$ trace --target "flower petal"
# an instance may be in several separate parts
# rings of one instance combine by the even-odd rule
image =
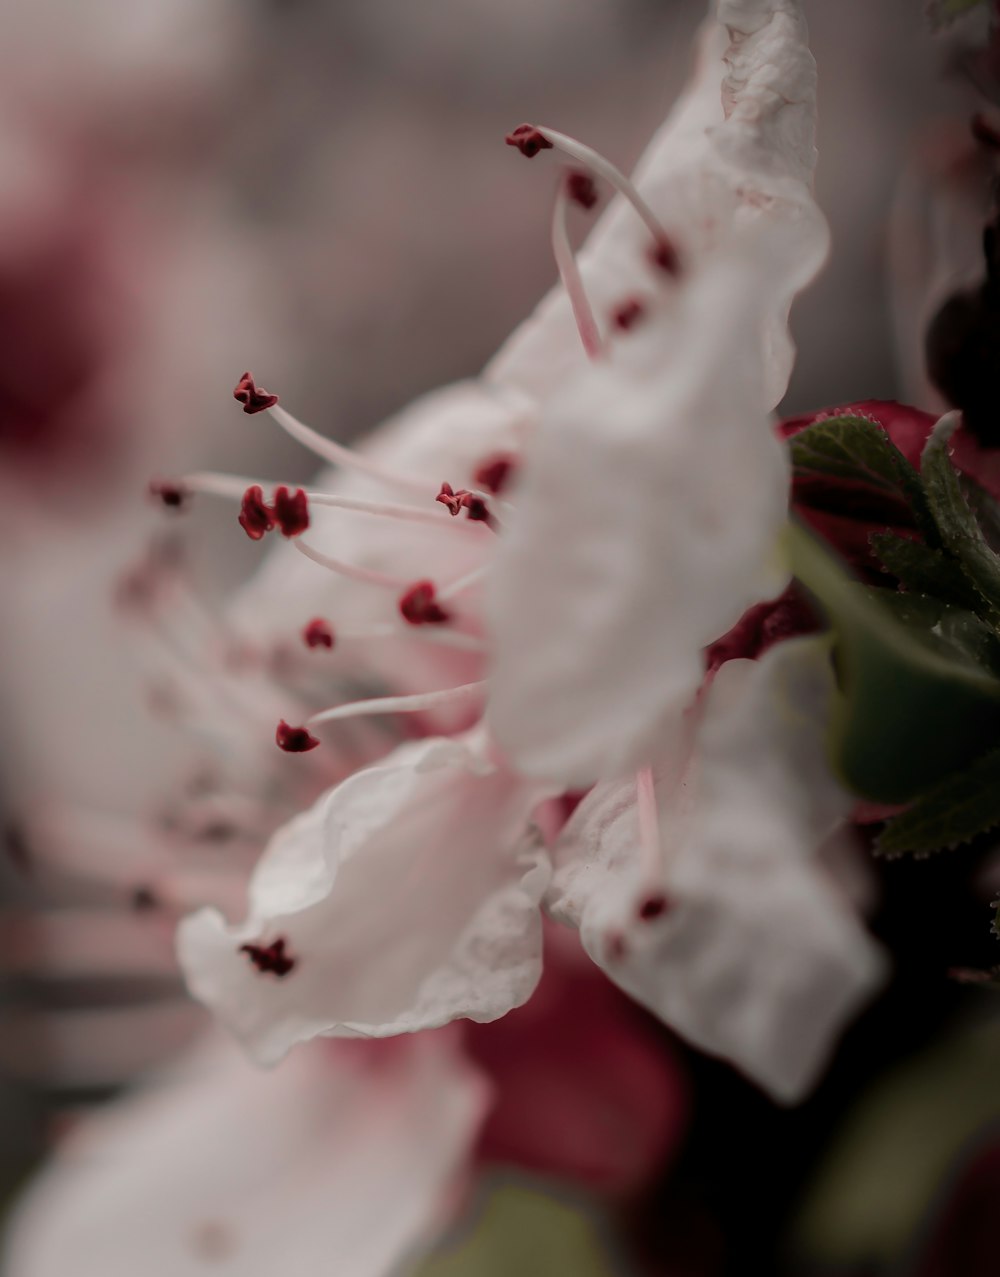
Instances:
[[[502,747],[526,774],[557,778],[572,788],[621,772],[649,757],[657,737],[699,686],[704,670],[703,650],[758,600],[779,594],[788,580],[776,543],[787,514],[788,464],[784,449],[772,433],[761,395],[761,369],[752,341],[755,299],[769,269],[763,254],[716,255],[686,286],[669,318],[673,339],[664,350],[660,319],[630,337],[615,362],[596,365],[552,400],[528,459],[515,521],[500,545],[487,601],[497,649],[487,718]]]
[[[541,924],[538,905],[549,878],[548,856],[529,827],[530,814],[545,793],[486,761],[477,745],[459,740],[431,739],[400,747],[380,765],[355,774],[278,833],[260,862],[250,886],[250,915],[245,923],[231,928],[214,909],[184,919],[178,933],[179,956],[192,993],[217,1013],[262,1064],[276,1061],[295,1043],[321,1034],[385,1036],[439,1025],[461,1016],[488,1022],[526,1000],[537,982],[541,966]],[[289,970],[262,969],[241,946],[265,947],[281,940]]]
[[[15,1210],[3,1270],[11,1277],[90,1277],[193,1277],[216,1267],[235,1277],[268,1277],[275,1273],[343,1272],[355,1277],[384,1277],[436,1227],[486,1108],[489,1092],[480,1075],[458,1053],[456,1039],[448,1032],[391,1044],[317,1043],[266,1074],[251,1067],[226,1041],[206,1043],[169,1076],[79,1124]]]
[[[883,959],[847,904],[814,859],[816,851],[851,804],[828,771],[822,740],[833,682],[825,642],[806,638],[776,645],[758,662],[733,661],[723,666],[710,690],[692,761],[686,773],[670,767],[659,770],[660,818],[665,867],[661,884],[652,883],[637,848],[640,840],[633,787],[622,783],[601,785],[581,804],[562,840],[549,906],[558,918],[580,927],[585,948],[617,983],[700,1048],[732,1061],[781,1100],[798,1099],[816,1079],[839,1029],[882,981]],[[669,904],[658,917],[642,917],[638,909],[652,887],[663,891]]]

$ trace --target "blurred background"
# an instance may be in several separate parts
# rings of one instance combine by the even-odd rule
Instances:
[[[341,440],[357,436],[425,390],[475,372],[556,278],[547,239],[552,182],[503,146],[503,134],[523,120],[539,120],[583,138],[628,170],[685,82],[702,0],[33,0],[0,1],[0,481],[6,530],[0,558],[0,798],[7,817],[0,942],[0,1190],[9,1202],[63,1128],[190,1042],[202,1021],[178,992],[164,936],[151,944],[139,880],[94,883],[93,864],[136,837],[137,822],[187,764],[187,746],[166,717],[148,714],[151,687],[117,602],[120,580],[164,518],[145,498],[149,478],[211,467],[304,480],[314,467],[306,453],[233,405],[231,386],[248,367],[300,417]],[[894,950],[901,972],[885,997],[849,1035],[818,1094],[796,1110],[777,1110],[744,1080],[642,1022],[671,1074],[660,1138],[638,1174],[610,1191],[511,1153],[499,1135],[446,1246],[426,1271],[444,1277],[523,1273],[978,1274],[1000,1187],[999,1027],[990,995],[947,979],[949,966],[990,967],[988,847],[945,863],[884,865],[870,891],[875,928]],[[833,257],[794,313],[799,358],[785,408],[789,414],[869,398],[901,397],[933,408],[923,377],[919,338],[935,293],[975,267],[989,187],[965,136],[976,95],[955,66],[982,28],[932,37],[921,0],[805,0],[821,90],[819,200],[833,227]],[[227,509],[205,504],[186,527],[198,589],[220,599],[259,561]],[[21,821],[25,809],[75,813],[72,836],[54,837],[56,869],[35,872]]]

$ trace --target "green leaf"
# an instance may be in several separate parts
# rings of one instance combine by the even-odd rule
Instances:
[[[893,533],[875,533],[869,538],[872,550],[885,569],[898,579],[907,591],[927,595],[968,608],[975,608],[981,605],[981,599],[970,583],[957,560],[942,551]]]
[[[944,545],[958,560],[966,576],[987,608],[994,624],[1000,624],[1000,557],[990,546],[964,491],[959,475],[951,460],[949,449],[949,441],[959,421],[959,414],[953,413],[942,418],[931,433],[922,455],[921,476],[925,492]]]
[[[1000,680],[992,675],[983,656],[993,637],[975,616],[932,599],[868,589],[852,581],[829,552],[811,535],[793,524],[788,541],[795,575],[815,595],[832,621],[840,689],[831,720],[828,745],[832,765],[851,789],[869,800],[894,803],[911,800],[1000,742]]]
[[[918,473],[891,441],[882,427],[867,418],[845,415],[815,422],[789,439],[793,466],[797,475],[824,477],[862,485],[885,497],[908,505],[918,527],[932,545],[938,544],[937,530],[925,497]]]
[[[1000,553],[1000,504],[985,488],[966,474],[960,474],[959,481],[961,489],[980,526],[988,545],[996,552]]]
[[[543,1189],[494,1180],[479,1208],[471,1229],[467,1228],[418,1269],[417,1277],[508,1277],[516,1273],[520,1277],[626,1277],[619,1256],[611,1253],[592,1202],[573,1204],[571,1200],[557,1198]]]
[[[984,5],[987,0],[929,0],[927,7],[927,15],[933,30],[938,31],[943,30],[956,21]]]
[[[909,853],[924,854],[944,849],[952,849],[1000,825],[1000,748],[979,757],[962,771],[947,778],[920,797],[909,809],[890,821],[876,842],[876,852],[889,858]]]

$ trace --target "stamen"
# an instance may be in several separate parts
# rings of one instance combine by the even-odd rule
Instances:
[[[440,490],[435,499],[439,503],[444,504],[453,517],[459,515],[463,504],[463,500],[467,490],[461,489],[455,491],[448,482],[443,482]]]
[[[569,170],[566,175],[565,180],[566,191],[568,199],[585,210],[590,211],[596,204],[598,199],[596,185],[590,174],[576,170]]]
[[[637,913],[641,921],[652,921],[669,911],[672,902],[667,894],[663,892],[658,892],[648,895],[640,904]]]
[[[328,621],[321,618],[314,618],[302,629],[302,638],[307,647],[314,649],[321,647],[331,650],[335,643],[334,632]],[[301,545],[300,541],[295,544]]]
[[[410,583],[406,579],[383,573],[373,569],[349,563],[325,554],[299,539],[293,542],[296,549],[310,560],[344,577],[375,586],[397,590],[407,587]]]
[[[478,584],[486,577],[488,570],[488,565],[481,565],[443,587],[437,591],[437,598],[438,602],[449,600],[464,592],[468,589]]]
[[[331,721],[360,715],[371,714],[417,712],[446,705],[457,704],[481,695],[487,685],[484,680],[440,691],[355,701],[325,710],[311,716],[306,721],[307,726],[314,726]]]
[[[285,752],[294,753],[301,753],[308,752],[320,745],[319,739],[311,735],[304,726],[298,727],[292,726],[282,719],[278,724],[275,737],[277,745]]]
[[[270,407],[270,416],[284,431],[327,463],[359,471],[385,483],[406,489],[422,496],[426,496],[426,485],[409,477],[387,470],[378,463],[319,433],[296,418],[282,407],[275,404]]]
[[[399,612],[409,624],[418,626],[428,624],[443,624],[451,621],[451,613],[439,605],[436,598],[436,589],[432,581],[422,580],[409,587],[399,600]]]
[[[167,508],[181,509],[190,495],[182,485],[171,481],[154,480],[149,483],[148,490],[151,496],[160,500]]]
[[[304,491],[303,496],[309,506],[321,506],[442,527],[445,523],[443,516],[426,508],[395,503],[354,498],[316,491]],[[241,501],[248,487],[262,486],[268,481],[250,477],[203,471],[185,476],[177,483],[189,492]],[[475,535],[481,535],[464,521],[451,525],[454,532],[462,529]],[[425,486],[422,491],[425,498],[428,492]]]
[[[240,946],[239,952],[247,954],[251,963],[259,972],[272,974],[279,978],[287,976],[297,965],[297,959],[286,953],[286,939],[278,938],[269,945],[251,944],[244,944]]]
[[[553,148],[553,143],[537,128],[530,124],[521,124],[504,138],[507,145],[517,147],[522,155],[530,159],[537,155],[540,150]]]
[[[498,497],[507,486],[517,467],[517,460],[509,454],[498,453],[488,458],[475,469],[472,480],[481,488]]]
[[[265,502],[262,486],[254,484],[250,486],[243,495],[238,521],[251,540],[261,540],[275,525],[273,510]]]
[[[584,350],[589,359],[596,360],[603,355],[603,346],[598,327],[578,268],[568,232],[567,213],[569,202],[564,186],[561,184],[554,203],[551,230],[552,247],[559,274],[569,300]]]
[[[635,325],[645,317],[646,309],[645,304],[635,298],[629,298],[621,303],[613,310],[611,318],[614,326],[624,332],[630,331]]]
[[[523,154],[529,154],[516,138],[522,137],[536,143],[530,155],[537,154],[546,142],[613,186],[633,206],[648,228],[655,242],[653,261],[673,276],[678,273],[679,261],[671,237],[633,183],[615,166],[593,149],[562,133],[545,126],[523,125],[507,138],[509,144],[519,146]]]
[[[278,396],[271,394],[261,387],[257,386],[252,374],[248,370],[242,376],[233,391],[233,397],[243,404],[243,411],[248,414],[253,414],[272,408],[278,401]]]
[[[636,774],[636,790],[641,860],[644,874],[653,883],[659,883],[663,874],[663,862],[655,784],[651,767],[645,767]]]
[[[293,494],[287,486],[278,486],[275,491],[273,501],[274,518],[283,536],[290,539],[298,536],[308,528],[310,524],[307,495],[303,489],[297,488]]]

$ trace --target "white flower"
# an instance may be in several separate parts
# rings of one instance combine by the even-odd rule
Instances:
[[[420,1250],[446,1208],[489,1099],[488,1086],[448,1034],[437,1034],[373,1048],[368,1044],[318,1044],[295,1053],[276,1073],[256,1071],[227,1043],[211,1039],[158,1081],[103,1112],[82,1120],[15,1209],[7,1238],[4,1271],[10,1277],[57,1277],[81,1269],[110,1277],[193,1277],[216,1268],[237,1277],[340,1272],[355,1277],[381,1277]]]
[[[616,210],[596,237],[586,289],[607,307],[636,289],[649,313],[610,353],[570,378],[545,403],[516,497],[517,515],[499,550],[490,582],[494,667],[489,719],[501,744],[521,769],[578,786],[642,763],[666,718],[676,717],[702,680],[701,650],[732,625],[749,604],[779,592],[789,575],[777,556],[777,538],[787,510],[788,478],[783,451],[773,437],[769,414],[785,389],[792,361],[786,321],[792,299],[823,263],[827,229],[809,191],[814,158],[815,72],[797,2],[721,3],[719,5],[730,39],[721,61],[718,33],[707,34],[695,86],[649,150],[643,194],[677,243],[682,267],[675,287],[652,296],[642,278],[641,224]],[[536,356],[556,344],[566,307],[550,300],[533,325],[502,354],[493,374],[533,383],[530,342]]]
[[[528,999],[540,976],[542,936],[539,904],[549,879],[548,858],[528,820],[544,794],[486,759],[478,742],[434,738],[401,747],[380,764],[355,774],[276,834],[251,879],[248,921],[230,928],[216,911],[206,910],[185,919],[178,932],[178,954],[192,993],[217,1013],[261,1063],[274,1063],[295,1043],[320,1035],[381,1036],[438,1026],[461,1016],[485,1022],[497,1018]]]
[[[692,742],[655,768],[658,814],[651,819],[632,782],[597,785],[574,815],[559,844],[549,905],[555,917],[579,927],[585,948],[614,981],[696,1045],[731,1061],[782,1100],[796,1100],[813,1084],[843,1023],[868,999],[883,977],[882,957],[816,859],[820,847],[846,816],[852,801],[828,772],[823,743],[833,679],[826,642],[809,638],[778,644],[757,662],[732,661],[723,666],[705,695]]]

